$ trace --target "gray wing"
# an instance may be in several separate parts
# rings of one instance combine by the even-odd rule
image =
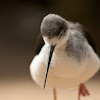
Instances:
[[[78,23],[74,23],[69,21],[70,28],[73,29],[77,30],[83,33],[84,37],[86,38],[88,42],[91,46],[96,53],[96,48],[95,43],[92,37],[90,32],[88,32],[86,28],[80,24]]]

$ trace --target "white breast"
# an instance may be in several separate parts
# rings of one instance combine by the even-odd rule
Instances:
[[[100,61],[96,54],[94,52],[90,46],[89,48],[90,52],[88,53],[90,53],[87,58],[87,59],[83,60],[85,61],[79,62],[81,63],[75,61],[74,59],[70,58],[66,55],[66,52],[59,50],[55,50],[54,54],[53,55],[49,71],[46,85],[47,89],[48,87],[53,88],[53,87],[58,88],[70,88],[78,86],[81,82],[84,82],[91,78],[98,70],[100,65]],[[39,55],[35,56],[35,57],[32,62],[30,68],[31,73],[32,77],[38,85],[39,84],[42,88],[44,83],[44,78],[46,70],[46,67],[48,55],[48,50],[49,50],[47,46],[45,45],[42,49]]]

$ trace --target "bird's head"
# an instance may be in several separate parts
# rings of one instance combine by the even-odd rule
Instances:
[[[45,42],[46,43],[53,46],[53,45],[57,45],[58,44],[62,41],[64,36],[66,35],[67,25],[67,21],[65,19],[58,15],[54,14],[49,14],[45,17],[44,18],[41,24],[41,33]]]
[[[41,24],[41,33],[46,44],[48,44],[50,47],[50,51],[48,55],[49,55],[48,61],[47,64],[47,68],[45,76],[44,87],[45,88],[46,81],[48,73],[51,60],[53,52],[56,46],[57,48],[58,44],[59,46],[64,43],[66,36],[67,32],[66,31],[68,27],[67,21],[65,19],[58,15],[54,14],[50,14],[45,17],[44,18]]]

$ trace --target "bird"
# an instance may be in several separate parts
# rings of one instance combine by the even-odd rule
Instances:
[[[30,71],[32,79],[42,88],[52,88],[53,90],[54,96],[54,100],[57,100],[56,89],[59,88],[63,89],[79,87],[78,90],[78,100],[80,100],[82,94],[82,96],[85,96],[90,95],[90,94],[86,86],[85,87],[85,82],[87,81],[95,75],[98,71],[100,67],[100,60],[98,55],[96,49],[93,39],[90,34],[85,27],[77,22],[73,22],[69,21],[57,14],[53,14],[51,13],[47,15],[43,18],[43,19],[40,26],[40,34],[36,44],[35,49],[34,49],[36,54],[32,61],[30,65]]]

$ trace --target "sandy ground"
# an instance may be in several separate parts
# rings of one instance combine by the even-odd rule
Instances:
[[[44,90],[40,88],[33,82],[31,81],[33,80],[10,80],[6,81],[8,80],[4,81],[5,80],[1,81],[0,82],[0,100],[53,100],[53,98],[52,89],[50,89]],[[80,100],[100,100],[100,81],[96,80],[91,80],[85,84],[87,85],[87,86],[89,90],[91,95],[86,97],[82,97],[82,99]],[[77,100],[77,96],[78,90],[77,88],[73,89],[67,89],[63,90],[57,89],[57,100]]]

